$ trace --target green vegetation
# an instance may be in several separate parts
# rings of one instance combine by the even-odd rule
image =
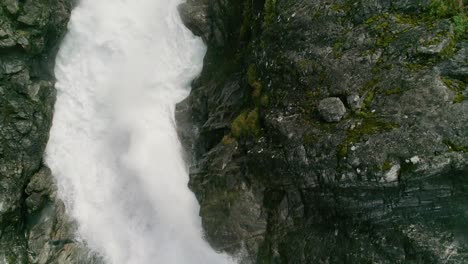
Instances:
[[[267,95],[263,95],[260,99],[260,105],[263,107],[267,107],[269,104],[269,96]]]
[[[256,66],[254,64],[250,64],[248,68],[247,73],[247,79],[249,86],[253,89],[252,94],[252,98],[255,105],[256,106],[263,105],[262,102],[262,93],[263,87],[258,77]]]
[[[368,118],[362,120],[362,124],[354,129],[348,131],[347,138],[343,142],[343,143],[338,146],[338,153],[339,157],[343,157],[347,156],[349,147],[353,144],[359,142],[363,136],[385,132],[398,127],[400,127],[396,124],[383,122],[375,118]]]
[[[340,58],[342,56],[343,52],[344,44],[342,43],[344,42],[339,41],[335,42],[333,48],[333,52],[335,56],[335,58]]]
[[[402,92],[402,88],[400,87],[395,87],[397,88],[389,89],[382,92],[386,95],[390,95],[401,94]]]
[[[467,99],[463,94],[464,93],[458,92],[456,93],[458,94],[456,94],[453,102],[456,103],[460,103]]]
[[[352,5],[346,4],[340,4],[334,3],[336,4],[332,4],[330,7],[331,10],[338,12],[340,11],[347,12],[351,11],[352,7]]]
[[[460,4],[460,1],[456,0],[432,0],[429,6],[429,14],[434,17],[439,18],[449,18],[454,16],[458,14],[463,11],[463,3]]]
[[[389,171],[392,167],[392,163],[390,162],[392,161],[386,160],[382,166],[382,171]]]
[[[232,134],[236,139],[254,137],[258,137],[261,132],[260,125],[259,112],[258,108],[253,109],[255,110],[247,111],[242,113],[237,117],[236,117],[232,123],[231,130]]]
[[[252,1],[250,0],[244,0],[243,13],[243,19],[240,31],[240,39],[243,40],[247,39],[248,35],[251,29],[252,19]]]
[[[427,66],[422,64],[416,63],[408,63],[404,65],[407,69],[413,72],[418,72],[423,70],[427,68]]]
[[[446,77],[442,77],[441,79],[444,84],[451,90],[456,93],[453,103],[460,103],[468,99],[463,93],[466,88],[466,84],[464,82]]]
[[[373,101],[375,96],[375,89],[370,89],[372,90],[368,90],[367,94],[363,102],[364,103],[363,108],[365,109],[369,109],[369,108]]]
[[[277,0],[267,0],[265,1],[264,12],[265,12],[264,17],[264,23],[267,28],[274,20],[277,15],[276,10],[276,6]]]
[[[252,88],[251,99],[253,104],[252,109],[244,111],[236,117],[233,121],[231,125],[231,135],[226,135],[223,139],[223,144],[228,144],[232,143],[232,137],[236,139],[257,137],[261,134],[260,119],[260,108],[269,105],[269,99],[268,95],[262,93],[263,89],[262,83],[258,77],[257,69],[255,64],[250,64],[247,70],[246,76],[249,87]]]
[[[447,140],[443,140],[443,143],[449,147],[451,151],[460,152],[468,153],[468,146],[463,146],[457,145],[453,142],[449,140],[445,139]]]
[[[376,87],[380,80],[375,78],[365,83],[362,89],[362,91],[366,93],[365,96],[363,103],[363,108],[362,106],[363,111],[365,111],[369,110],[370,106],[372,103],[376,94]]]
[[[455,37],[453,34],[448,36],[449,38],[449,42],[445,48],[440,52],[439,57],[443,59],[447,59],[453,57],[454,54],[455,56],[456,48],[456,44]]]
[[[225,135],[222,140],[223,144],[225,145],[229,145],[235,142],[235,139],[230,135]]]
[[[432,0],[432,1],[429,7],[429,14],[431,19],[437,18],[442,19],[446,18],[450,18],[453,23],[456,36],[458,39],[467,38],[468,18],[465,9],[463,1],[455,0]]]
[[[251,87],[253,88],[252,96],[252,100],[253,99],[256,105],[258,105],[262,94],[262,84],[258,81],[255,81]]]
[[[396,36],[395,37],[395,33],[391,32],[390,31],[391,22],[392,22],[391,18],[393,18],[388,14],[380,14],[372,17],[368,19],[365,23],[366,24],[372,28],[375,32],[377,36],[376,42],[376,46],[380,48],[385,48],[389,46],[394,40]]]
[[[254,64],[250,64],[247,71],[247,76],[248,84],[251,86],[253,86],[255,82],[259,81],[258,80],[257,70],[255,65]]]
[[[454,23],[454,27],[456,35],[457,38],[462,39],[466,39],[468,38],[467,34],[468,36],[467,30],[468,32],[468,15],[467,17],[466,13],[462,13],[458,15],[457,15],[452,18]]]

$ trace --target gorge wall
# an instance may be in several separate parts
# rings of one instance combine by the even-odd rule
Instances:
[[[65,33],[72,5],[72,0],[5,0],[0,2],[0,263],[5,264],[34,263],[93,263],[97,259],[89,254],[83,245],[74,240],[74,223],[66,216],[63,203],[56,198],[56,187],[49,169],[43,166],[42,160],[50,129],[55,99],[54,78],[54,64],[59,42]]]
[[[466,263],[468,256],[468,189],[468,73],[465,1],[416,0],[412,1],[356,0],[265,0],[190,0],[179,8],[185,24],[204,39],[208,46],[203,73],[194,81],[191,96],[178,105],[179,134],[188,150],[187,156],[192,165],[190,171],[190,185],[201,205],[201,215],[207,238],[215,248],[231,252],[246,251],[244,263]]]

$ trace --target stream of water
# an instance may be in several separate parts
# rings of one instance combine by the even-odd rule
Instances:
[[[213,264],[234,263],[227,255],[216,253],[203,239],[203,232],[198,214],[199,206],[194,196],[187,187],[188,177],[175,127],[174,116],[175,104],[188,95],[191,81],[200,73],[206,49],[201,40],[195,37],[182,25],[176,8],[180,1],[176,0],[81,0],[73,12],[69,26],[69,31],[61,46],[56,65],[57,88],[58,92],[53,125],[45,158],[59,185],[59,195],[64,201],[68,211],[79,225],[78,236],[94,250],[102,254],[106,262],[114,264]]]

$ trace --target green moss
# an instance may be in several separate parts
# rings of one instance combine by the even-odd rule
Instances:
[[[452,57],[455,55],[456,51],[456,43],[455,36],[453,35],[451,36],[449,36],[449,42],[447,46],[440,52],[439,57],[443,59],[447,59]]]
[[[255,64],[250,64],[247,71],[247,79],[250,86],[253,86],[255,82],[259,81],[258,80],[257,68],[256,68]]]
[[[392,167],[392,162],[388,160],[386,160],[383,164],[381,169],[383,170],[381,171],[389,171]]]
[[[231,132],[234,137],[238,139],[245,138],[253,137],[257,137],[261,134],[260,124],[259,111],[257,107],[254,110],[242,112],[239,116],[235,118],[231,125]]]
[[[240,31],[240,38],[241,40],[245,40],[247,37],[251,29],[252,19],[252,1],[250,0],[244,0],[243,13],[243,19]]]
[[[276,4],[277,0],[267,0],[265,1],[264,12],[264,23],[267,28],[274,20],[277,14],[276,13]]]
[[[267,107],[269,104],[269,96],[267,95],[263,95],[260,100],[260,105],[263,107]]]
[[[338,41],[334,43],[333,48],[333,52],[336,58],[338,58],[342,56],[343,52],[344,43],[339,41]]]
[[[407,63],[409,64],[405,64],[405,67],[411,71],[414,72],[418,72],[423,70],[427,68],[427,66],[422,64],[416,63]]]
[[[458,14],[458,13],[463,12],[463,7],[458,0],[432,0],[430,4],[429,5],[429,13],[432,17],[437,18],[448,18]]]
[[[307,134],[309,135],[305,135],[303,139],[304,144],[308,145],[312,145],[314,144],[318,141],[317,137],[313,134]]]
[[[258,81],[257,81],[253,83],[252,88],[253,88],[252,97],[254,101],[254,102],[257,106],[260,102],[261,97],[262,93],[262,84]]]
[[[368,109],[372,103],[375,96],[375,89],[372,89],[368,91],[366,96],[363,102],[364,104],[364,108]]]
[[[397,88],[390,89],[383,91],[384,94],[389,95],[401,94],[402,92],[402,88],[400,87],[395,87]]]
[[[468,146],[462,146],[458,145],[451,141],[446,139],[447,140],[443,140],[443,143],[448,146],[451,151],[459,152],[468,153]]]
[[[391,32],[390,31],[390,23],[392,22],[391,17],[389,14],[379,14],[368,19],[365,23],[371,27],[371,29],[373,29],[377,36],[376,41],[376,46],[380,48],[385,48],[389,46],[391,42],[395,39],[395,33]]]
[[[460,103],[468,99],[462,92],[457,92],[457,93],[454,99],[453,103]]]
[[[15,264],[20,263],[17,258],[18,257],[12,254],[9,255],[7,255],[6,260],[7,260],[7,264]]]
[[[225,145],[230,145],[234,143],[235,142],[235,138],[234,138],[230,135],[225,135],[222,140],[222,143]]]
[[[353,129],[348,131],[347,136],[343,143],[339,145],[337,150],[339,157],[343,157],[347,156],[349,147],[353,144],[359,142],[364,136],[369,135],[380,133],[399,127],[397,124],[383,122],[375,118],[370,118],[363,120],[361,125]]]
[[[339,11],[343,10],[343,6],[339,4],[332,4],[330,7],[331,10],[335,11]]]
[[[423,23],[423,20],[418,16],[411,16],[409,15],[396,13],[395,15],[394,13],[395,21],[399,24],[401,24],[410,25],[414,27],[419,25]]]
[[[379,35],[379,36],[376,40],[376,46],[378,47],[385,48],[387,47],[394,41],[395,37],[394,35],[387,33],[383,33]]]
[[[360,110],[354,113],[354,117],[359,118],[367,119],[372,118],[376,117],[375,116],[375,114],[371,112],[366,109],[362,109],[364,110]]]
[[[459,39],[467,39],[468,37],[467,38],[468,32],[467,34],[468,28],[468,16],[464,13],[462,13],[452,18],[454,23],[454,28],[456,36]]]
[[[456,93],[453,103],[460,103],[466,100],[468,100],[467,96],[464,95],[464,91],[466,88],[466,84],[463,82],[459,80],[453,79],[446,77],[441,77],[442,82],[452,91]]]
[[[307,59],[303,58],[299,60],[297,64],[297,68],[303,73],[304,73],[311,71],[316,71],[319,67],[319,65],[314,61]]]
[[[455,92],[463,91],[465,89],[466,85],[461,81],[447,77],[443,76],[444,77],[441,77],[442,82],[451,90]]]

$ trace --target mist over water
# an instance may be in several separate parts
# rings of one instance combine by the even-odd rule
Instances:
[[[201,222],[198,216],[199,207],[194,196],[187,187],[188,177],[175,127],[174,116],[175,104],[188,95],[191,81],[201,71],[205,48],[201,40],[193,36],[182,24],[176,9],[180,1],[176,0],[81,0],[73,12],[69,27],[69,32],[63,42],[57,59],[56,72],[58,93],[53,124],[45,157],[59,185],[59,195],[64,201],[70,214],[79,224],[79,237],[87,242],[90,247],[104,256],[109,264],[183,264],[194,263],[212,264],[235,263],[226,256],[215,252],[203,239]]]

